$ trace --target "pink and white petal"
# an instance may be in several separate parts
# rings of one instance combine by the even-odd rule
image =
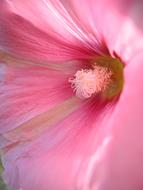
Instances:
[[[76,13],[72,15],[70,11],[67,10],[65,6],[66,2],[55,0],[35,0],[37,1],[30,0],[24,3],[17,0],[11,1],[2,0],[1,5],[0,22],[1,26],[0,31],[0,40],[1,48],[24,57],[33,59],[34,58],[42,60],[48,60],[53,61],[77,59],[86,59],[91,57],[97,54],[103,53],[107,53],[107,49],[105,49],[104,44],[100,43],[93,31],[89,32],[87,26],[75,15]]]
[[[87,102],[78,109],[60,121],[51,128],[47,129],[44,135],[32,143],[27,144],[15,147],[10,149],[3,157],[5,169],[4,175],[4,179],[12,189],[17,190],[20,188],[28,190],[33,190],[37,189],[46,190],[48,189],[53,190],[62,190],[85,189],[85,190],[90,189],[92,176],[98,164],[98,160],[106,150],[106,147],[109,142],[110,137],[106,137],[107,128],[101,126],[105,126],[104,120],[99,120],[95,117],[97,112],[95,107],[97,106],[92,103]],[[107,114],[109,116],[111,112],[108,109]],[[96,174],[97,178],[101,174]]]
[[[143,170],[142,164],[143,158],[143,137],[142,139],[143,133],[143,103],[142,99],[143,95],[143,87],[142,83],[143,77],[142,72],[143,74],[143,54],[140,55],[136,56],[134,60],[127,65],[125,69],[125,86],[120,99],[116,106],[116,107],[110,119],[107,124],[107,127],[111,126],[110,136],[111,134],[111,140],[108,146],[108,152],[102,160],[100,160],[100,164],[106,168],[105,172],[104,177],[99,180],[100,184],[100,189],[113,190],[143,190],[143,180],[142,182]]]

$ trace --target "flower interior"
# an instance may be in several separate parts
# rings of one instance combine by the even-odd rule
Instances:
[[[110,57],[111,56],[99,56],[90,62],[89,67],[88,69],[84,69],[78,70],[75,74],[73,78],[69,79],[69,81],[71,84],[71,86],[77,97],[81,99],[85,99],[98,95],[104,99],[109,100],[110,100],[118,96],[122,90],[124,82],[123,71],[123,65],[119,59]]]

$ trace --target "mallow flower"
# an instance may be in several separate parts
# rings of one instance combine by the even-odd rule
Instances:
[[[143,75],[143,31],[136,19],[141,19],[141,1],[90,0],[0,0],[0,137],[1,157],[3,165],[3,178],[10,190],[143,190],[143,170],[142,166],[143,156],[143,87],[142,83]]]

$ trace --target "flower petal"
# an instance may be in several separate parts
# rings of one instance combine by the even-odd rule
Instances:
[[[135,23],[134,18],[138,19],[138,24],[142,14],[142,7],[143,5],[141,1],[133,0],[120,0],[122,1],[114,0],[78,0],[80,1],[72,0],[68,0],[69,6],[83,23],[89,28],[93,30],[99,40],[102,38],[106,44],[112,56],[118,56],[126,63],[132,59],[134,55],[142,51],[143,47],[143,33]],[[82,4],[82,7],[79,6]]]
[[[33,1],[33,0],[23,3],[17,0],[9,1],[11,0],[2,0],[2,9],[0,19],[1,26],[0,33],[0,41],[1,47],[9,51],[28,58],[44,60],[52,60],[57,61],[61,60],[82,59],[88,59],[98,54],[108,54],[107,45],[111,54],[120,56],[125,63],[131,60],[135,54],[141,51],[143,47],[143,36],[142,32],[135,22],[134,16],[136,12],[135,7],[143,6],[139,1],[133,0],[118,1],[108,0],[98,1],[100,0],[86,0],[82,1],[70,0],[65,1],[59,0],[39,0]],[[123,7],[127,7],[128,11],[122,11]],[[140,12],[141,9],[139,9],[138,16]]]
[[[1,54],[1,58],[4,63],[0,63],[1,69],[0,77],[1,79],[1,88],[0,99],[1,103],[0,124],[0,140],[1,152],[5,169],[4,174],[4,178],[7,183],[12,189],[17,190],[21,188],[28,190],[35,190],[35,188],[41,188],[41,190],[54,189],[68,190],[72,189],[76,186],[79,188],[85,188],[90,186],[90,180],[95,168],[91,168],[90,160],[94,159],[92,164],[96,166],[97,161],[96,157],[100,152],[102,153],[106,146],[106,130],[103,123],[104,118],[97,117],[99,112],[100,106],[93,101],[84,101],[82,102],[76,98],[72,98],[72,90],[68,82],[68,78],[74,73],[77,66],[73,64],[69,68],[55,67],[48,65],[47,67],[39,65],[38,66],[28,62],[6,54]],[[110,116],[109,106],[105,109]],[[27,174],[24,181],[23,179],[23,175]],[[102,120],[102,125],[99,124]],[[46,174],[43,177],[43,172]],[[57,179],[56,183],[53,181]]]
[[[73,93],[69,83],[68,84],[68,79],[74,74],[77,67],[76,64],[72,63],[71,66],[63,68],[63,66],[59,67],[52,64],[52,66],[48,65],[46,67],[38,65],[38,66],[28,62],[24,61],[8,56],[1,59],[3,64],[1,62],[0,67],[1,72],[0,75],[0,85],[1,89],[0,96],[1,107],[0,118],[0,134],[7,132],[13,128],[13,129],[26,122],[30,119],[47,111],[56,105],[59,104],[73,96]]]
[[[65,7],[66,2],[55,0],[30,0],[24,3],[17,0],[12,1],[8,0],[4,0],[1,2],[0,25],[1,23],[0,36],[0,43],[2,48],[13,53],[29,58],[35,58],[41,60],[48,60],[53,61],[77,59],[86,59],[97,54],[105,53],[107,51],[102,43],[98,40],[93,31],[89,32],[87,27],[80,21],[76,15],[72,15]]]
[[[106,8],[105,13],[104,11],[104,16],[101,21],[102,32],[104,36],[107,45],[111,54],[111,55],[118,56],[123,60],[125,64],[127,64],[133,59],[135,55],[143,51],[143,33],[136,25],[132,17],[133,11],[135,15],[136,13],[135,7],[140,6],[142,7],[143,4],[141,2],[134,0],[127,0],[123,1],[113,0],[106,0],[107,4],[105,4]],[[141,15],[142,12],[142,8],[139,11]]]
[[[143,183],[142,179],[143,173],[142,167],[143,153],[143,147],[142,149],[143,141],[143,119],[142,115],[143,111],[143,104],[142,100],[143,94],[143,87],[142,83],[143,77],[142,72],[143,74],[143,54],[136,57],[125,69],[125,87],[123,91],[120,99],[116,106],[111,118],[110,119],[107,124],[107,127],[111,126],[111,130],[109,132],[112,138],[109,144],[108,152],[104,158],[99,163],[107,169],[103,171],[105,172],[104,177],[99,180],[100,185],[99,189],[114,190],[135,190],[135,189],[139,190],[143,190]]]
[[[45,190],[49,189],[54,190],[60,189],[58,190],[88,189],[92,186],[91,181],[92,176],[98,164],[99,159],[105,151],[110,139],[108,136],[106,139],[106,133],[107,129],[101,127],[105,125],[104,119],[98,121],[96,115],[96,106],[92,103],[87,102],[78,109],[60,121],[51,128],[50,128],[42,135],[37,139],[31,143],[28,143],[24,145],[18,145],[6,152],[3,158],[5,170],[4,175],[4,179],[12,189],[17,190],[20,188],[28,190],[33,190],[38,189]],[[97,173],[97,180],[99,175],[101,175]],[[108,117],[110,111],[108,109]],[[98,124],[102,122],[102,126]],[[42,124],[42,121],[39,126],[39,128]]]

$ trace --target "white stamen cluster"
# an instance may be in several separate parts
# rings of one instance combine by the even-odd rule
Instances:
[[[110,78],[112,74],[106,67],[97,66],[95,65],[93,70],[91,69],[80,70],[76,72],[73,79],[69,79],[69,81],[71,84],[71,86],[74,90],[76,94],[76,96],[82,99],[86,99],[90,97],[94,94],[96,94],[100,92],[105,90],[107,86],[110,82],[111,80]]]

